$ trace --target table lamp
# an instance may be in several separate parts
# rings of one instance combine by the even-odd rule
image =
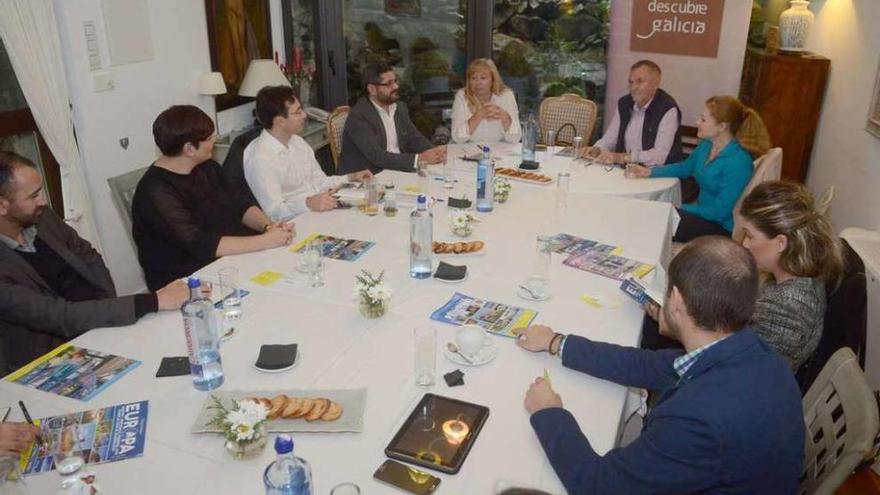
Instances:
[[[203,95],[221,95],[226,93],[227,89],[222,76],[221,72],[210,72],[208,73],[203,73],[200,77],[198,83],[198,92]]]
[[[267,86],[272,86],[283,85],[290,86],[290,83],[272,59],[256,59],[251,61],[238,92],[239,96],[255,97],[261,88]]]

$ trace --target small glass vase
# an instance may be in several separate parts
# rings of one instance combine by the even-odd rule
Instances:
[[[375,303],[363,298],[359,302],[358,307],[360,314],[366,318],[373,319],[383,316],[387,312],[388,303],[385,299]]]
[[[502,193],[496,192],[494,196],[494,198],[495,202],[500,203],[504,203],[508,200],[509,196],[509,192],[506,192]]]
[[[460,237],[467,237],[473,233],[473,225],[469,224],[468,225],[455,227],[454,225],[451,229],[454,234]]]
[[[260,455],[264,449],[267,443],[267,437],[264,424],[256,427],[254,439],[246,441],[239,441],[226,440],[225,445],[226,450],[235,460],[245,460],[252,459]]]

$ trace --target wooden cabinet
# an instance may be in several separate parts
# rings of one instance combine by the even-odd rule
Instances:
[[[763,119],[769,131],[773,145],[783,148],[782,178],[802,182],[806,177],[828,76],[830,59],[810,53],[769,55],[763,50],[749,47],[746,54],[740,90],[740,101],[756,109]]]

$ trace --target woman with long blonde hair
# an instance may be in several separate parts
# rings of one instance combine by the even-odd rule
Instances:
[[[684,161],[650,169],[640,165],[627,165],[626,176],[635,178],[660,177],[694,178],[701,188],[696,203],[682,205],[679,209],[681,220],[673,239],[679,242],[685,242],[702,235],[719,235],[730,236],[733,229],[733,208],[753,174],[753,158],[764,153],[770,146],[769,135],[759,115],[732,96],[713,96],[706,101],[704,110],[697,121],[698,137],[702,139],[692,154]]]
[[[503,82],[497,68],[491,59],[480,58],[472,61],[466,72],[466,86],[456,93],[452,111],[452,137],[456,143],[472,142],[487,143],[504,141],[509,142],[518,142],[521,136],[518,108],[514,94]]]
[[[740,210],[745,236],[743,244],[752,254],[759,268],[767,277],[761,289],[751,324],[753,329],[773,348],[787,360],[795,372],[814,352],[822,335],[826,302],[826,285],[836,285],[843,266],[840,243],[823,213],[825,205],[816,204],[810,191],[804,185],[782,181],[773,181],[759,184],[744,199]]]

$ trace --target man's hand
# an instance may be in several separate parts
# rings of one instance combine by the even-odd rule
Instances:
[[[645,312],[653,319],[659,323],[659,317],[660,307],[656,304],[652,302],[648,302],[643,305],[642,306]]]
[[[294,237],[295,231],[292,224],[289,224],[289,226],[269,228],[265,233],[260,236],[265,242],[265,247],[266,249],[278,247],[290,244]]]
[[[306,199],[306,204],[309,209],[313,211],[320,212],[332,210],[336,208],[337,204],[337,200],[327,192],[324,192],[311,196]]]
[[[158,309],[163,311],[166,310],[175,310],[180,309],[181,305],[189,298],[189,290],[186,283],[181,280],[175,280],[160,289],[156,293],[158,304]]]
[[[581,149],[580,154],[582,158],[589,158],[596,159],[602,153],[602,149],[594,146],[589,146]]]
[[[552,328],[542,325],[535,325],[527,328],[521,332],[517,340],[517,345],[529,351],[536,352],[548,351],[549,345],[555,334]]]
[[[17,456],[33,442],[40,430],[38,427],[25,423],[16,423],[6,422],[0,424],[0,456]]]
[[[539,377],[535,381],[529,388],[525,396],[524,405],[527,411],[532,414],[544,409],[553,408],[562,408],[563,404],[560,396],[554,392],[547,381]]]
[[[602,150],[595,159],[602,163],[626,163],[627,159],[626,153],[618,153],[606,150]]]
[[[418,154],[418,162],[421,164],[433,164],[445,162],[447,157],[447,147],[444,145],[434,147]]]
[[[349,181],[356,182],[364,182],[369,179],[373,177],[372,173],[369,169],[351,173],[347,177]]]
[[[651,173],[650,169],[644,166],[640,165],[632,164],[627,164],[625,171],[625,178],[646,178],[650,177]]]

